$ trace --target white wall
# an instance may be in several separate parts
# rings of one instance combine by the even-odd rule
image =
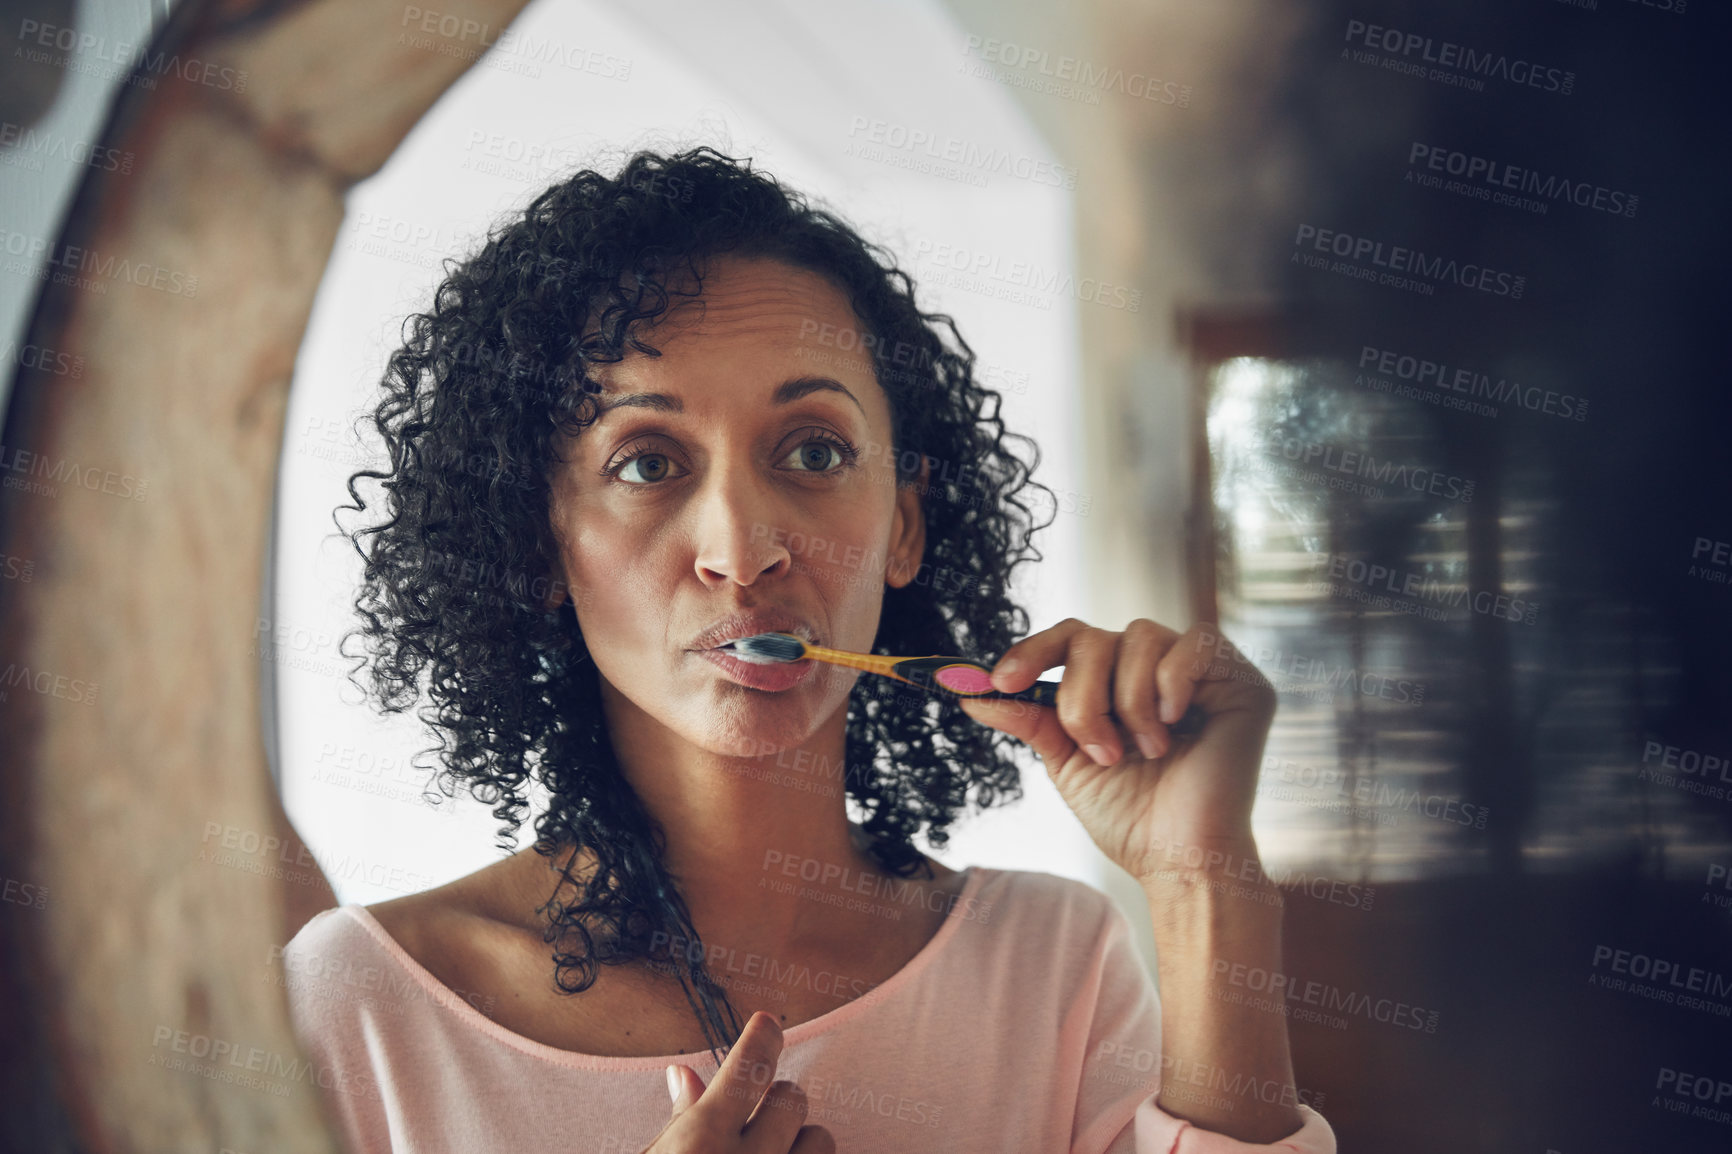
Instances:
[[[74,6],[71,27],[98,39],[96,45],[80,57],[81,67],[64,69],[52,106],[28,129],[8,127],[0,154],[0,415],[9,401],[14,373],[26,354],[22,347],[49,253],[80,182],[93,166],[70,158],[89,158],[99,139],[109,106],[129,69],[127,46],[136,51],[148,40],[154,25],[164,19],[148,0],[82,0]],[[41,15],[9,8],[5,20],[34,18],[42,25],[50,22]],[[127,164],[126,158],[97,153],[96,167]]]

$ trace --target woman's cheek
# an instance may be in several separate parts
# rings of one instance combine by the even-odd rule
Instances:
[[[801,560],[802,564],[825,584],[835,589],[839,597],[857,593],[876,594],[883,581],[885,554],[881,543],[869,538],[855,536],[822,536],[814,533]]]

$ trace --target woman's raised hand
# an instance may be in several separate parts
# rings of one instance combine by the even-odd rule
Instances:
[[[1063,664],[1055,708],[1007,699],[963,699],[960,705],[973,719],[1013,735],[1033,746],[1062,796],[1101,851],[1140,881],[1155,875],[1178,849],[1187,855],[1251,843],[1250,818],[1264,745],[1278,702],[1272,684],[1211,624],[1196,625],[1183,634],[1146,619],[1136,619],[1122,633],[1095,628],[1073,617],[1018,642],[1002,655],[991,676],[994,689],[1014,694],[1033,684],[1044,670]],[[1176,738],[1169,729],[1194,701],[1209,717],[1195,736]]]
[[[781,1028],[772,1015],[762,1011],[754,1013],[707,1087],[689,1066],[669,1066],[669,1086],[673,1101],[671,1119],[642,1154],[835,1154],[835,1140],[824,1126],[806,1125],[807,1097],[792,1080],[772,1080],[784,1042]]]

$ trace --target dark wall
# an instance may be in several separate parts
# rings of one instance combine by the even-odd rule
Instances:
[[[1504,404],[1495,418],[1414,398],[1406,412],[1416,455],[1478,479],[1463,546],[1475,587],[1531,580],[1545,628],[1515,631],[1487,618],[1434,638],[1416,660],[1453,694],[1429,721],[1458,793],[1495,814],[1466,868],[1452,862],[1425,880],[1381,886],[1371,915],[1301,899],[1289,907],[1289,964],[1352,990],[1386,991],[1440,1012],[1436,1034],[1293,1024],[1301,1084],[1318,1090],[1346,1150],[1719,1151],[1732,1149],[1732,774],[1732,756],[1732,402],[1728,402],[1727,83],[1732,13],[1695,0],[1601,0],[1591,9],[1548,0],[1450,5],[1386,2],[1318,3],[1312,33],[1293,58],[1281,129],[1301,139],[1308,184],[1293,205],[1283,292],[1304,351],[1357,374],[1368,346],[1588,401],[1584,420]],[[1414,553],[1423,507],[1407,520],[1341,514],[1339,547],[1399,564]],[[1493,62],[1484,73],[1444,54],[1469,49]],[[1352,237],[1323,247],[1306,226]],[[1398,46],[1350,22],[1398,30]],[[1538,86],[1488,72],[1524,73],[1537,65]],[[1462,284],[1465,265],[1492,272]],[[1455,280],[1431,261],[1456,262]],[[1505,190],[1530,204],[1491,200]]]

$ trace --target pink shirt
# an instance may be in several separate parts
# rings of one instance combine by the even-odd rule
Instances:
[[[808,1094],[808,1120],[830,1129],[842,1154],[1006,1154],[1013,1151],[1080,1154],[1220,1154],[1277,1151],[1334,1154],[1335,1136],[1322,1116],[1302,1103],[1303,1128],[1274,1145],[1246,1143],[1180,1121],[1157,1107],[1162,1023],[1154,985],[1133,944],[1127,920],[1107,896],[1082,883],[1044,873],[973,867],[938,934],[898,973],[830,1012],[787,1029],[775,1077],[795,1079]],[[669,1120],[665,1066],[684,1063],[709,1083],[717,1067],[708,1052],[654,1057],[593,1057],[534,1042],[495,1023],[482,996],[452,990],[411,958],[362,905],[324,910],[302,928],[283,953],[293,1024],[352,1154],[638,1154]],[[1216,1071],[1183,1071],[1199,1092],[1294,1102],[1294,1091]],[[722,957],[711,969],[732,989],[760,974],[751,959]],[[790,980],[849,988],[849,976],[800,974]]]

